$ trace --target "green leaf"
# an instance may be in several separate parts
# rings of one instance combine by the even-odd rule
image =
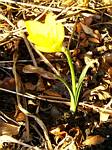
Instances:
[[[88,64],[86,65],[84,69],[83,69],[81,74],[79,78],[76,90],[76,96],[75,94],[76,103],[78,101],[81,89],[83,81],[89,68],[97,61],[95,60],[92,61]]]

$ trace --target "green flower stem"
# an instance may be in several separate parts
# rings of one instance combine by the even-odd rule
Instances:
[[[71,103],[70,110],[74,112],[76,111],[76,109],[77,103],[75,99],[76,95],[76,80],[75,75],[74,68],[70,54],[70,51],[67,49],[63,48],[63,51],[67,58],[68,63],[70,68],[71,76],[72,84],[72,88],[73,96],[71,98]],[[70,94],[70,96],[71,96],[71,95]]]
[[[69,86],[64,79],[59,76],[55,75],[58,80],[59,80],[64,84],[68,91],[70,95],[70,102],[71,102],[70,106],[70,110],[73,112],[77,111],[76,110],[76,106],[77,106],[75,102],[75,97],[72,91]]]

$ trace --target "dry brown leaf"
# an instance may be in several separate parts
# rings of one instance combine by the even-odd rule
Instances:
[[[47,71],[40,67],[35,67],[31,65],[27,65],[23,68],[23,72],[26,73],[36,73],[43,77],[43,78],[52,79],[56,79],[56,78],[55,74],[51,73],[52,72]]]
[[[59,149],[60,150],[78,150],[74,141],[70,141],[72,142],[68,144],[67,142],[66,145],[62,145],[64,146]]]
[[[44,93],[50,96],[61,97],[62,97],[61,94],[60,94],[57,92],[50,89],[46,90],[45,89]]]
[[[93,91],[95,92],[91,91],[91,95],[97,95],[100,101],[101,100],[106,100],[107,98],[111,98],[111,96],[109,92],[99,90],[97,91]]]
[[[107,49],[108,48],[104,45],[102,46],[96,47],[96,50],[99,52],[106,51]]]
[[[87,35],[85,33],[81,33],[80,36],[81,39],[87,39]]]
[[[84,7],[88,7],[89,1],[90,0],[78,0],[77,2],[78,6]]]
[[[51,134],[55,135],[59,135],[61,130],[60,126],[59,126],[55,128],[50,131]]]
[[[92,23],[93,19],[93,16],[88,16],[90,17],[85,17],[84,20],[84,24],[88,26]]]
[[[5,88],[7,88],[9,90],[15,90],[15,79],[10,77],[7,77],[2,80],[0,80],[0,87]]]
[[[25,147],[29,147],[27,148],[32,149],[33,148],[35,150],[39,150],[39,149],[32,146],[28,144],[27,144],[15,139],[15,138],[12,137],[7,135],[3,135],[1,136],[0,137],[0,146],[4,143],[16,143],[24,146]]]
[[[69,6],[73,4],[75,2],[72,0],[62,0],[62,6]]]
[[[110,53],[105,53],[103,57],[102,55],[103,61],[103,62],[108,64],[112,64],[112,52]]]
[[[109,92],[107,91],[106,91],[108,87],[109,86],[103,85],[101,85],[97,87],[92,90],[91,89],[90,95],[92,96],[93,95],[97,95],[100,101],[101,100],[106,100],[107,98],[111,98],[111,96]]]
[[[22,112],[18,113],[18,115],[16,117],[16,121],[19,122],[25,121],[25,114],[24,114]]]
[[[19,126],[5,122],[1,119],[0,120],[0,135],[8,135],[12,136],[13,135],[17,135],[19,133],[20,127],[21,126]]]
[[[88,136],[88,137],[83,143],[83,145],[94,145],[103,143],[105,140],[105,138],[99,135],[94,135],[96,136]]]
[[[106,122],[108,119],[110,115],[110,114],[100,111],[99,113],[100,115],[100,122]]]
[[[76,32],[79,33],[82,31],[82,27],[80,23],[81,22],[77,23],[76,28]]]
[[[102,100],[104,99],[105,101],[107,98],[111,98],[111,96],[109,92],[103,91],[102,92],[98,94],[99,99]]]
[[[57,144],[59,139],[62,140],[66,137],[64,136],[68,134],[66,133],[68,132],[62,131],[62,128],[64,131],[64,126],[62,125],[61,125],[56,128],[51,130],[50,133],[54,135],[54,139]]]
[[[28,90],[32,90],[31,91],[35,90],[36,86],[37,85],[35,85],[30,82],[27,82],[24,84],[26,89]]]
[[[78,150],[74,140],[74,138],[72,138],[72,137],[68,135],[69,136],[64,137],[66,138],[62,140],[64,141],[59,142],[61,143],[60,147],[58,147],[58,150]]]
[[[96,38],[88,38],[88,41],[99,44],[101,42]]]
[[[86,65],[88,65],[93,59],[92,60],[91,55],[87,54],[85,54],[84,59]],[[94,66],[92,63],[91,67],[93,68]]]
[[[101,1],[105,4],[103,5],[108,5],[112,4],[112,0],[103,0]]]
[[[101,35],[99,31],[100,30],[94,30],[94,37],[98,39],[101,39]]]
[[[85,33],[89,35],[94,36],[94,34],[93,30],[86,25],[84,25],[84,24],[80,22],[81,25]]]
[[[44,91],[45,90],[45,86],[42,78],[40,77],[39,77],[36,87],[36,91]]]
[[[110,15],[112,15],[112,6],[111,8],[107,8],[107,13]]]
[[[76,56],[80,53],[80,49],[76,48],[73,50],[72,56],[75,57],[73,56],[78,57]]]
[[[112,77],[112,68],[111,66],[108,70],[108,74]]]
[[[87,39],[83,39],[80,43],[80,46],[84,47],[88,47],[88,45],[89,43]]]

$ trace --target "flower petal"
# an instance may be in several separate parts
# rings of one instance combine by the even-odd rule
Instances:
[[[51,53],[52,52],[61,52],[62,48],[62,43],[64,39],[64,28],[62,24],[61,23],[57,23],[55,19],[55,15],[54,17],[51,13],[46,16],[45,23],[41,23],[38,21],[27,21],[25,22],[27,30],[29,34],[28,38],[29,40],[30,41],[35,44],[37,49],[43,52]]]

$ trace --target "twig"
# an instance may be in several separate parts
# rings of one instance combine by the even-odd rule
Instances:
[[[37,66],[37,62],[36,61],[33,53],[29,43],[23,31],[21,30],[19,33],[20,35],[23,39],[25,43],[31,58],[33,62],[33,64],[36,68]],[[19,29],[20,28],[24,27],[24,21],[19,21],[18,24]]]
[[[26,94],[18,93],[14,91],[9,90],[2,88],[0,88],[1,91],[10,92],[8,93],[16,94],[20,96],[35,100],[37,99],[37,100],[50,102],[55,103],[59,103],[64,104],[68,106],[70,106],[70,104],[69,99],[65,98],[56,97],[52,97],[52,98],[51,100],[51,96],[46,96],[42,95],[36,96],[28,93]],[[83,107],[87,107],[91,108],[96,111],[98,112],[101,111],[111,114],[112,114],[112,110],[111,109],[107,109],[107,107],[105,108],[100,107],[92,105],[87,104],[82,102],[79,102],[79,105]],[[109,107],[112,102],[111,99],[110,102],[106,105]]]
[[[109,5],[107,6],[95,8],[95,10],[98,10],[110,8],[112,7],[112,5]]]
[[[96,106],[83,103],[80,103],[78,104],[84,107],[88,107],[91,108],[96,111],[99,112],[103,112],[109,114],[111,114],[112,116],[112,109],[109,109]]]
[[[33,62],[33,64],[36,68],[37,67],[37,63],[33,53],[31,49],[30,45],[25,35],[24,34],[23,32],[23,38],[29,52],[31,58]]]
[[[15,25],[11,22],[10,21],[10,20],[6,18],[6,17],[1,14],[0,15],[0,19],[5,20],[8,24],[14,28],[15,28]]]
[[[37,5],[26,3],[20,2],[9,0],[0,0],[0,2],[2,2],[7,3],[20,5],[28,7],[33,7],[34,8],[35,7],[41,9],[47,9],[47,6]],[[63,9],[59,8],[55,8],[49,7],[50,12],[51,11],[59,12]]]
[[[16,65],[18,57],[18,54],[16,50],[15,53],[13,55],[13,62],[14,60],[13,66],[13,70],[12,68],[14,76],[16,85],[16,92],[20,92],[21,90],[22,85],[21,80],[18,74],[17,73],[16,69]],[[27,115],[26,118],[25,122],[26,120],[25,124],[26,128],[26,133],[27,141],[29,141],[29,123]],[[21,105],[20,101],[20,97],[21,96],[17,95],[16,94],[18,107]],[[27,107],[26,100],[24,102],[25,107]]]
[[[46,127],[42,121],[42,119],[41,121],[39,117],[38,119],[38,117],[31,114],[20,105],[19,104],[19,109],[27,116],[32,118],[38,123],[36,124],[40,124],[39,125],[42,129],[44,133],[44,134],[47,144],[49,150],[53,150],[52,145],[49,138],[48,132]]]
[[[55,69],[55,68],[44,55],[38,50],[36,50],[37,53],[44,61],[52,70],[57,76],[60,76],[59,72]],[[31,43],[32,47],[35,49],[37,48]]]
[[[0,110],[0,115],[4,117],[5,118],[7,119],[5,120],[8,120],[12,122],[16,125],[19,126],[18,122],[17,122],[9,117],[1,111]],[[6,121],[6,122],[7,122],[8,121]]]
[[[35,20],[39,20],[45,13],[46,15],[46,13],[52,5],[54,2],[54,0],[52,0],[52,1],[49,6],[45,9],[41,15],[36,18],[35,19]]]
[[[10,136],[6,135],[2,135],[1,137],[0,135],[0,144],[3,144],[4,142],[11,143],[16,143],[24,146],[25,147],[31,148],[35,150],[41,150],[37,147],[34,147],[28,144],[21,142],[18,140]]]
[[[31,99],[36,100],[36,99],[42,101],[46,101],[56,103],[60,103],[64,104],[68,106],[70,106],[70,104],[69,99],[65,98],[63,98],[55,97],[51,99],[52,98],[47,96],[43,96],[39,95],[41,96],[37,96],[27,93],[28,94],[24,94],[17,92],[2,88],[0,88],[0,90],[6,92],[19,95],[20,96]]]
[[[0,61],[0,64],[5,64],[10,63],[14,63],[14,61],[12,60],[7,61],[9,60],[5,61]],[[21,62],[24,63],[28,62],[32,62],[32,60],[17,60],[17,62]]]

